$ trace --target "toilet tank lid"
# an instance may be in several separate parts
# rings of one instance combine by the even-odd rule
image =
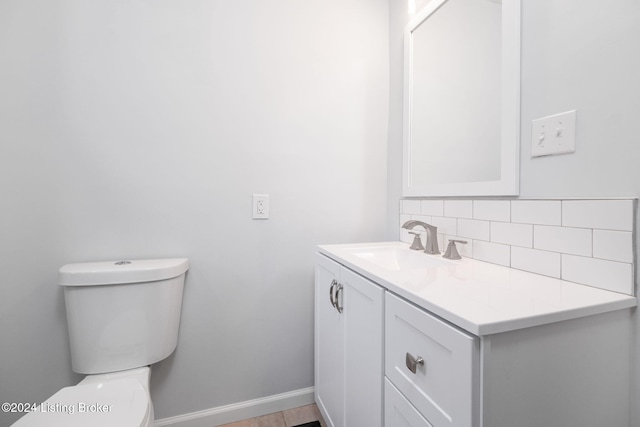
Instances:
[[[118,261],[96,262],[67,264],[60,268],[58,278],[58,284],[64,286],[84,286],[117,284],[136,283],[163,280],[179,276],[187,271],[189,267],[189,261],[185,258],[167,259],[127,260]]]

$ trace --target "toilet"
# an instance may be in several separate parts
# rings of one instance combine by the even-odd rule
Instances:
[[[15,427],[83,427],[87,426],[152,427],[154,420],[154,411],[149,392],[151,365],[168,357],[176,348],[178,335],[185,275],[189,267],[188,259],[177,258],[69,264],[59,269],[58,284],[63,285],[70,342],[72,369],[87,376],[75,386],[65,387],[40,404],[36,410],[28,413],[12,425]]]

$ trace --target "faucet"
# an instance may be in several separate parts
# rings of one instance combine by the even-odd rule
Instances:
[[[413,230],[414,227],[419,226],[423,227],[427,232],[427,239],[425,247],[424,252],[430,254],[441,254],[438,247],[437,236],[437,227],[431,225],[421,221],[415,220],[409,220],[402,225],[402,228],[409,230]]]

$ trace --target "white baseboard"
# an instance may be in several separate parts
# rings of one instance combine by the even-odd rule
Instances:
[[[289,409],[314,403],[314,387],[309,387],[284,393],[213,408],[187,414],[161,419],[154,422],[154,427],[210,427],[264,415]]]

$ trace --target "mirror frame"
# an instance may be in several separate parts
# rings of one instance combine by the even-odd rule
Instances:
[[[447,183],[416,185],[411,185],[411,146],[411,123],[413,51],[413,32],[427,19],[449,0],[433,0],[406,25],[404,38],[403,127],[403,197],[480,196],[513,196],[519,194],[520,134],[520,49],[521,27],[521,0],[502,0],[501,39],[501,67],[502,75],[501,100],[501,179],[493,181]]]

